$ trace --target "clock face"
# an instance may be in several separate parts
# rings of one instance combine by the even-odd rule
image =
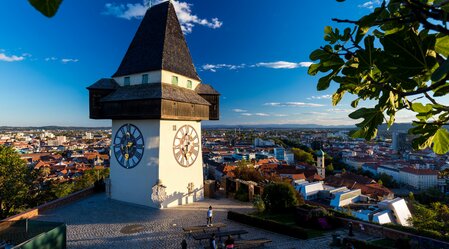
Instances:
[[[131,124],[126,124],[121,126],[116,133],[113,143],[113,150],[116,158],[120,165],[125,168],[129,169],[137,166],[142,158],[144,151],[144,140],[142,134],[139,129],[135,126]]]
[[[174,138],[173,145],[173,151],[175,159],[180,165],[184,167],[188,167],[192,165],[196,160],[198,156],[199,151],[200,139],[196,131],[191,125],[185,125],[179,128]]]

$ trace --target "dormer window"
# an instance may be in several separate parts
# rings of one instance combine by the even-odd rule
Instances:
[[[129,86],[130,84],[130,77],[124,77],[124,86]]]
[[[142,84],[145,84],[149,83],[148,80],[148,74],[143,74],[142,77]]]
[[[192,81],[191,80],[187,80],[187,87],[188,89],[192,89]]]
[[[178,77],[176,76],[172,76],[172,84],[177,86],[178,84]]]

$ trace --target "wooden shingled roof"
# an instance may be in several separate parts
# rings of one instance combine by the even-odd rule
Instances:
[[[119,88],[114,92],[103,98],[100,100],[104,102],[123,101],[135,100],[152,99],[163,99],[176,101],[180,102],[196,104],[205,105],[209,105],[211,104],[192,90],[170,84],[162,83],[160,84],[142,84],[138,85],[124,86]]]
[[[167,1],[152,7],[148,9],[128,49],[117,71],[112,77],[116,77],[156,70],[165,70],[185,76],[194,79],[201,81],[193,64],[192,59],[173,5],[170,1]]]

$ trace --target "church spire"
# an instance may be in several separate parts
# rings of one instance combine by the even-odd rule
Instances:
[[[112,77],[116,77],[158,70],[166,70],[175,73],[200,81],[200,79],[193,64],[189,50],[173,5],[170,0],[150,7],[147,11],[127,51],[118,69]]]

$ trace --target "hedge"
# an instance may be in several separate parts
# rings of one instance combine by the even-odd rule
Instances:
[[[252,226],[260,228],[274,232],[282,234],[301,239],[308,239],[309,235],[307,230],[299,227],[288,225],[254,216],[239,213],[231,211],[228,211],[227,219]]]

